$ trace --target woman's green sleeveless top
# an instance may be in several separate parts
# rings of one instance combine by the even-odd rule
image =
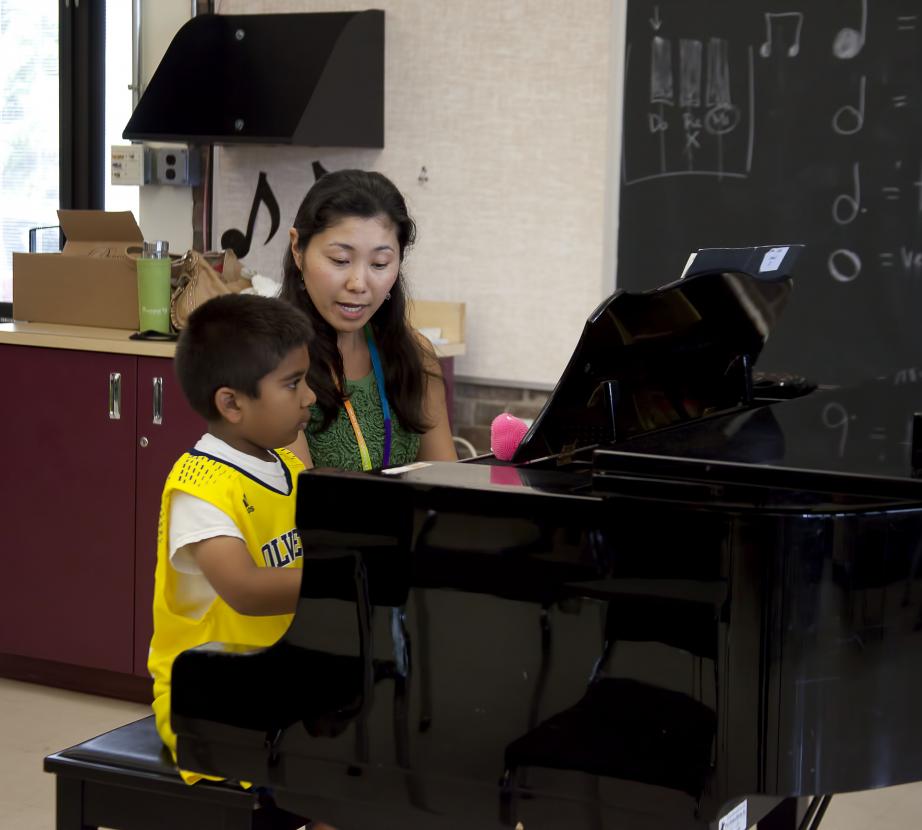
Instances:
[[[314,466],[319,467],[329,467],[346,470],[362,470],[361,459],[355,434],[344,407],[340,408],[336,418],[325,431],[319,432],[323,412],[316,405],[312,409],[310,424],[305,432]],[[360,380],[346,380],[346,387],[368,449],[373,468],[380,468],[382,463],[384,436],[384,420],[379,396],[373,372]],[[419,450],[420,435],[402,428],[391,409],[392,427],[392,442],[389,466],[403,465],[415,461]]]

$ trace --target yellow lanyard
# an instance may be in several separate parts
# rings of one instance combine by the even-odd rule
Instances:
[[[345,409],[352,426],[357,442],[362,464],[362,470],[367,471],[372,470],[372,465],[370,455],[362,433],[353,406],[347,398],[344,402]]]
[[[380,357],[370,325],[366,325],[364,329],[382,410],[385,432],[383,451],[382,467],[386,467],[390,459],[392,436],[392,425],[389,405],[386,394],[383,370]],[[372,469],[372,464],[369,451],[363,435],[354,409],[348,397],[344,402],[344,406],[355,435],[361,459],[363,471],[368,471]]]

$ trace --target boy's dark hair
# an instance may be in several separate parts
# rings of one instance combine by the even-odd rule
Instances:
[[[188,318],[186,327],[181,331],[175,352],[174,367],[185,397],[195,411],[209,421],[219,420],[220,416],[214,402],[215,391],[225,386],[254,398],[258,397],[260,380],[275,369],[291,350],[303,345],[309,346],[313,336],[312,326],[305,314],[286,302],[279,299],[247,294],[227,294],[212,299],[199,306]]]

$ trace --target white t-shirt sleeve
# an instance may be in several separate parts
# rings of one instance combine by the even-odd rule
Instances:
[[[201,572],[186,546],[217,536],[226,536],[245,540],[241,532],[230,516],[215,506],[196,496],[180,491],[173,491],[170,502],[168,552],[170,561],[175,570],[188,574],[200,574]]]

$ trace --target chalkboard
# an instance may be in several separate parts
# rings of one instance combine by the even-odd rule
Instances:
[[[626,35],[617,286],[631,291],[651,288],[679,277],[691,250],[801,242],[807,245],[794,272],[794,293],[756,368],[801,373],[820,383],[847,383],[922,366],[922,4],[895,0],[801,0],[799,5],[735,0],[629,0]]]

